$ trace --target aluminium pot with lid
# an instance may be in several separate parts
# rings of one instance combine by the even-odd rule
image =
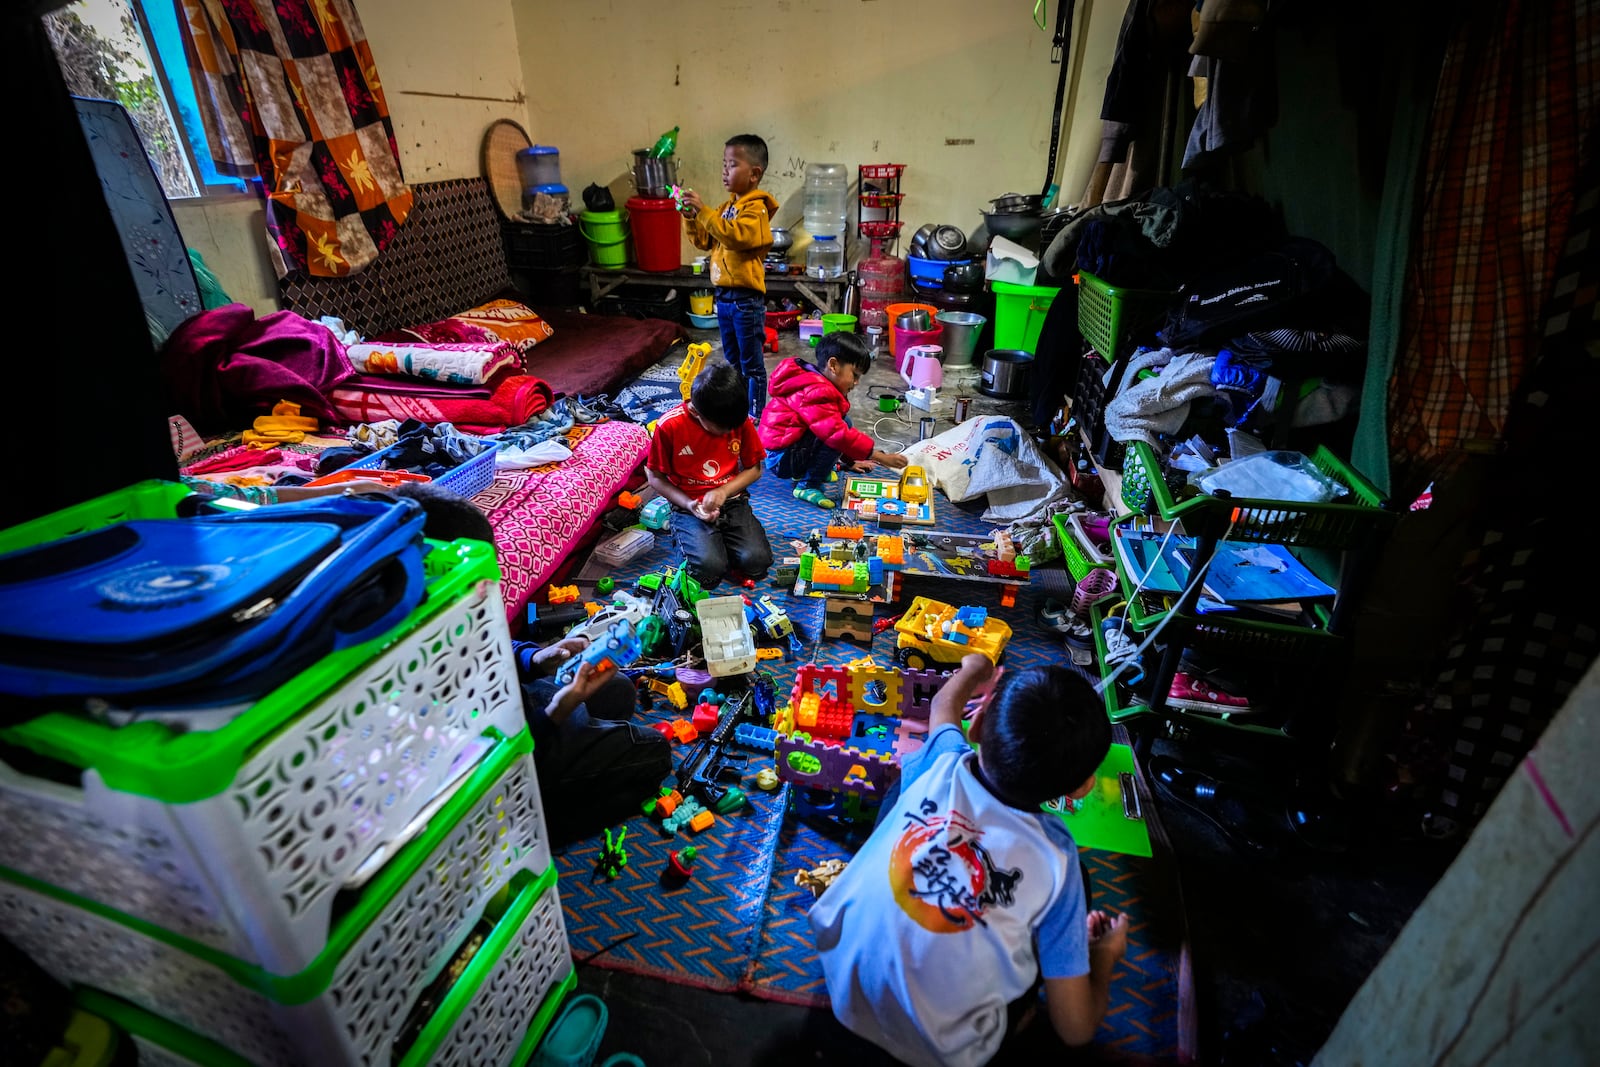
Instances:
[[[981,381],[977,387],[979,392],[991,397],[1003,399],[1014,399],[1025,395],[1035,356],[1027,350],[991,349],[984,355],[981,365]]]

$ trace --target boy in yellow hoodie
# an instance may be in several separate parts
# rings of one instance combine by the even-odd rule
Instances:
[[[758,186],[769,160],[766,142],[755,134],[739,134],[726,141],[721,176],[731,197],[716,209],[709,208],[693,190],[684,190],[679,201],[688,237],[697,249],[710,251],[710,269],[725,360],[740,370],[747,384],[751,419],[757,419],[765,404],[767,378],[763,354],[766,293],[764,259],[772,243],[771,218],[779,203]]]

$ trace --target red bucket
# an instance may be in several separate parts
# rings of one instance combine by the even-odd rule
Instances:
[[[626,201],[637,266],[642,270],[658,272],[673,272],[681,266],[681,218],[672,199],[633,197]]]

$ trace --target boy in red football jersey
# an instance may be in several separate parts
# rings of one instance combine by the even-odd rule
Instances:
[[[673,506],[672,531],[692,577],[707,589],[714,588],[730,570],[754,581],[764,577],[774,559],[765,530],[754,516],[746,489],[761,477],[765,452],[749,416],[750,403],[743,376],[726,361],[708,365],[692,382],[689,399],[658,420],[646,460],[645,474],[650,485]]]

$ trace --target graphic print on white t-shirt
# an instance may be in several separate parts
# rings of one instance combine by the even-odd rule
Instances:
[[[1009,907],[1014,903],[1016,888],[1022,877],[1021,869],[999,869],[982,843],[983,831],[970,817],[957,809],[941,815],[939,806],[932,798],[923,800],[917,812],[906,812],[906,823],[891,852],[889,876],[896,903],[906,915],[923,928],[935,934],[959,933],[985,924],[985,912],[992,907]]]

